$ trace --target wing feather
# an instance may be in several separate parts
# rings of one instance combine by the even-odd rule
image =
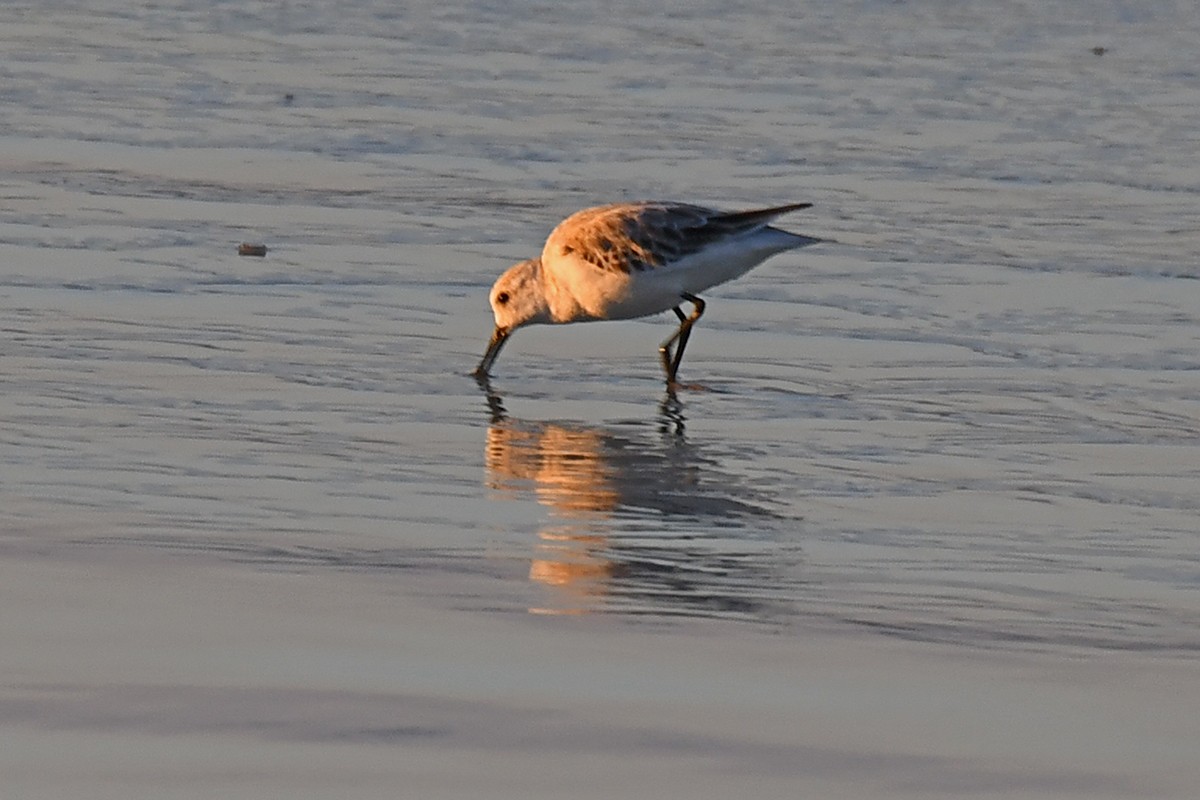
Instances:
[[[567,218],[552,232],[546,243],[543,258],[549,260],[561,255],[573,255],[604,271],[628,274],[666,266],[722,241],[734,239],[762,229],[775,218],[785,213],[810,207],[812,203],[801,203],[737,212],[726,212],[695,205],[675,203],[623,203],[582,210]]]

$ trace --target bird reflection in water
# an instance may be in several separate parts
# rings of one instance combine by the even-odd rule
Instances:
[[[549,589],[547,604],[530,609],[533,613],[576,614],[606,611],[651,615],[773,618],[784,611],[788,580],[780,574],[798,561],[798,548],[787,543],[795,524],[768,510],[769,499],[720,469],[719,463],[686,438],[681,404],[671,394],[660,404],[654,424],[605,427],[569,422],[530,422],[509,418],[498,395],[487,391],[493,421],[488,430],[486,450],[487,486],[503,497],[517,499],[531,495],[550,513],[541,526],[529,573],[530,580]]]

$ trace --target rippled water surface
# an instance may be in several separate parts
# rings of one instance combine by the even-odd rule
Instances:
[[[756,4],[696,3],[666,14],[654,6],[284,4],[179,1],[151,4],[61,2],[0,8],[0,197],[0,573],[1,792],[17,797],[380,796],[1192,797],[1200,651],[1200,170],[1195,157],[1200,119],[1199,21],[1190,5],[866,3],[771,10]],[[811,200],[780,225],[835,241],[773,259],[738,282],[712,290],[680,375],[706,388],[665,396],[655,352],[674,318],[520,331],[483,389],[470,378],[491,328],[486,289],[508,264],[534,254],[557,219],[586,204],[663,197],[733,207]],[[238,256],[240,242],[266,243],[266,258]]]

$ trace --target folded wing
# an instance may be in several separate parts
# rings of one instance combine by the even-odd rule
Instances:
[[[547,241],[543,253],[544,260],[573,255],[605,271],[628,274],[667,266],[713,245],[754,233],[782,214],[810,207],[810,202],[737,212],[725,212],[694,205],[671,203],[625,203],[587,209],[570,216],[554,229]]]

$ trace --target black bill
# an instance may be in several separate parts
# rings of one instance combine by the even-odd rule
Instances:
[[[497,325],[490,339],[480,364],[473,374],[477,377],[486,377],[489,373],[491,368],[504,344],[510,335],[511,330]]]

